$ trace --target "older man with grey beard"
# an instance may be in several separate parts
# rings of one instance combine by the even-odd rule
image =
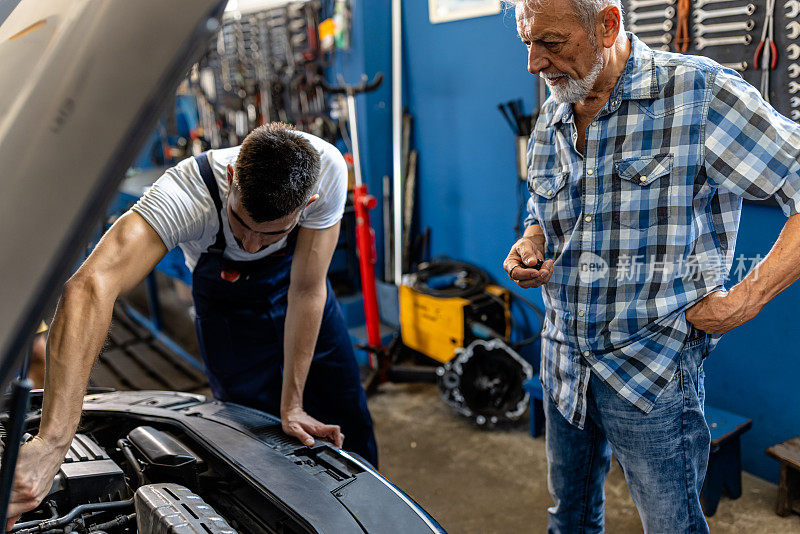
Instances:
[[[545,390],[546,442],[549,487],[554,501],[549,518],[549,532],[601,532],[604,527],[604,482],[613,453],[620,463],[646,532],[708,532],[699,499],[707,465],[710,437],[704,417],[703,363],[722,334],[755,317],[767,302],[800,277],[800,126],[780,115],[741,76],[705,58],[654,51],[623,29],[619,0],[517,0],[515,7],[518,33],[528,49],[528,71],[544,78],[553,95],[543,105],[528,147],[528,184],[531,195],[524,236],[514,244],[503,265],[511,279],[524,288],[542,287],[547,312],[542,337],[541,379]],[[789,219],[771,251],[756,269],[729,290],[725,287],[735,248],[742,198],[763,199],[773,195]]]

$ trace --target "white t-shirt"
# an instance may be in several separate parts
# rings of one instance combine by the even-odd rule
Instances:
[[[180,245],[184,254],[187,267],[192,271],[200,257],[215,241],[219,226],[219,218],[212,198],[200,174],[195,158],[188,158],[169,170],[157,180],[132,208],[148,222],[161,238],[168,250]],[[343,157],[334,146],[315,136],[302,132],[295,132],[306,138],[320,155],[320,175],[313,192],[321,197],[304,210],[299,219],[299,226],[311,229],[322,229],[331,227],[342,218],[347,192],[347,166]],[[238,146],[231,148],[207,151],[208,160],[216,179],[222,204],[221,217],[226,242],[224,257],[236,261],[253,261],[264,257],[286,246],[286,237],[255,254],[247,253],[238,246],[231,232],[226,208],[229,188],[227,180],[227,164],[235,165],[240,150]]]

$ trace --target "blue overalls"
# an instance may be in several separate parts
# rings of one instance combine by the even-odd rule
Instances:
[[[225,243],[221,214],[222,204],[217,183],[205,154],[195,157],[202,177],[213,199],[220,221],[215,243],[201,255],[193,272],[192,292],[195,306],[197,334],[210,385],[215,398],[247,405],[272,414],[279,414],[282,382],[284,327],[291,267],[298,229],[291,231],[285,248],[262,259],[246,262],[236,262],[223,258]],[[364,391],[360,383],[360,374],[340,306],[335,298],[330,282],[326,279],[327,297],[315,350],[304,390],[303,404],[307,413],[323,423],[340,425],[345,437],[343,449],[355,452],[377,467],[377,447]]]

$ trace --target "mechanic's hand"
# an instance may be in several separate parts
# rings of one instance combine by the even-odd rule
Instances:
[[[6,526],[6,531],[10,529],[23,513],[35,509],[47,495],[52,487],[54,479],[64,459],[65,451],[59,447],[55,447],[37,435],[30,441],[22,445],[18,457],[8,511],[8,520]]]
[[[321,438],[332,443],[337,447],[342,447],[345,436],[338,425],[332,425],[324,424],[309,415],[301,407],[298,407],[287,410],[281,414],[282,428],[285,433],[294,437],[301,441],[305,446],[313,446],[315,437]]]
[[[710,294],[688,309],[685,314],[687,321],[697,328],[710,334],[723,334],[748,321],[757,315],[760,311],[761,307],[752,303],[749,293],[740,286],[736,286],[727,293],[719,291]]]
[[[543,248],[531,238],[522,236],[512,247],[503,265],[511,280],[515,281],[523,289],[540,287],[548,281],[553,271],[553,260],[549,259],[544,262],[540,269],[533,268],[540,259],[544,260]]]

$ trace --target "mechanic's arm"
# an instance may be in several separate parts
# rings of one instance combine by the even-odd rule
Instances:
[[[337,425],[327,425],[309,416],[303,409],[303,391],[316,344],[327,296],[326,277],[330,262],[338,240],[340,223],[331,227],[319,230],[300,228],[292,264],[285,325],[284,344],[284,368],[281,401],[281,418],[284,431],[288,434],[296,437],[306,445],[313,445],[314,436],[327,439],[339,447],[343,445],[344,436]]]
[[[763,260],[742,281],[737,284],[726,294],[713,292],[686,312],[686,319],[700,329],[711,334],[723,334],[755,317],[767,303],[800,277],[800,214],[795,214],[789,217],[773,247]]]
[[[19,456],[9,510],[9,526],[23,513],[36,507],[46,495],[70,445],[80,419],[84,394],[92,366],[104,343],[111,322],[113,306],[117,296],[131,289],[147,275],[166,253],[167,249],[159,236],[139,214],[130,211],[117,221],[102,238],[92,253],[65,285],[52,323],[47,345],[46,374],[42,416],[38,435],[22,447]]]
[[[757,267],[727,293],[713,292],[686,311],[686,319],[696,327],[711,334],[723,334],[756,316],[770,300],[800,277],[800,126],[779,114],[763,99],[758,91],[734,74],[722,72],[715,77],[707,118],[704,147],[705,151],[704,166],[710,184],[748,199],[764,199],[773,197],[788,217],[787,221],[772,249]]]

